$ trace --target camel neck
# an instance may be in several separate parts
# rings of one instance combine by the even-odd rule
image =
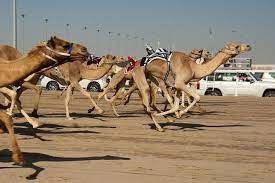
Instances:
[[[81,66],[81,73],[82,79],[96,80],[101,78],[108,73],[111,69],[113,65],[114,64],[103,64],[102,66],[98,67],[95,69],[90,69],[82,65]]]
[[[193,78],[197,79],[200,79],[212,73],[221,65],[231,58],[232,56],[228,54],[222,52],[218,52],[212,59],[206,61],[202,64],[196,64],[195,71],[194,69],[195,77]]]
[[[22,80],[33,73],[37,72],[46,67],[50,66],[51,62],[47,62],[49,60],[40,54],[35,54],[37,55],[27,55],[20,58],[11,63],[0,63],[0,87],[9,85],[20,80]]]

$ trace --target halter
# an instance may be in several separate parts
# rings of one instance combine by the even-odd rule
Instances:
[[[48,50],[53,52],[54,53],[62,56],[66,56],[70,57],[71,55],[71,54],[73,47],[73,43],[70,43],[70,47],[68,48],[68,52],[66,53],[61,52],[54,50],[46,45],[45,46],[47,50],[48,48]]]
[[[236,50],[231,50],[225,47],[225,48],[220,49],[219,52],[222,52],[226,54],[232,55],[236,55],[239,53],[236,53]]]
[[[45,46],[46,49],[54,53],[59,55],[64,56],[70,57],[71,55],[71,54],[73,47],[73,43],[70,43],[70,47],[68,49],[68,53],[65,53],[57,51],[53,49],[46,45]],[[58,61],[54,58],[48,55],[43,52],[42,51],[42,55],[50,60],[51,60],[55,62],[54,66],[57,66],[58,65]]]

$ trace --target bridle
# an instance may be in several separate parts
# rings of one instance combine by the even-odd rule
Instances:
[[[54,53],[55,54],[63,56],[70,58],[71,57],[71,53],[73,49],[73,43],[70,43],[70,45],[67,51],[67,53],[62,52],[58,51],[55,50],[46,45],[45,46],[46,49]],[[58,64],[59,63],[58,60],[57,60],[54,58],[43,52],[42,51],[42,56],[46,57],[46,58],[55,62],[55,64],[51,67],[56,67]]]
[[[238,51],[235,49],[230,49],[226,47],[221,49],[218,51],[229,55],[234,56],[238,54]]]

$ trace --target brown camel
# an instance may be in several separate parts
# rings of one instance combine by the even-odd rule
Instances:
[[[11,63],[0,63],[0,87],[6,87],[19,81],[23,81],[23,79],[36,72],[42,71],[58,65],[72,60],[73,59],[86,59],[89,55],[86,48],[81,45],[77,44],[73,44],[55,37],[52,37],[47,43],[38,45],[30,51],[30,52]],[[18,145],[14,134],[12,118],[4,112],[0,112],[0,132],[8,131],[10,138],[12,146],[12,157],[13,161],[17,164],[23,164],[23,158],[22,154]]]

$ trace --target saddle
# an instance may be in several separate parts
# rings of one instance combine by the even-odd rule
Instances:
[[[152,54],[142,58],[141,60],[141,64],[139,65],[144,66],[145,66],[152,62],[152,61],[156,59],[160,59],[165,61],[169,61],[169,58],[171,54],[171,52],[169,52],[163,49],[160,50],[162,51],[158,51],[158,50]]]

